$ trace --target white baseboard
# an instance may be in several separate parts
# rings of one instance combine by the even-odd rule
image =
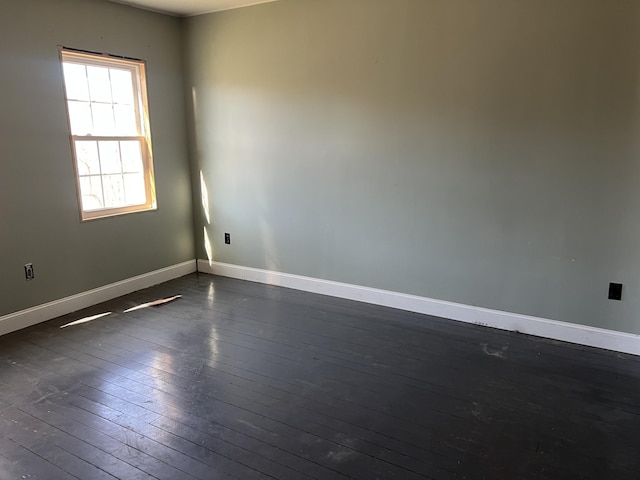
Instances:
[[[0,317],[0,335],[2,335],[46,321],[117,297],[195,272],[197,268],[195,260],[191,260],[154,271],[94,289]]]
[[[615,331],[495,310],[378,289],[289,274],[198,259],[198,271],[223,276],[284,287],[353,300],[475,324],[578,344],[631,354],[640,355],[640,335]]]

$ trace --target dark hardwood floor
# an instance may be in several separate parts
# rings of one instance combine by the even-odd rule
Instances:
[[[213,276],[194,274],[11,334],[0,338],[0,479],[272,479],[640,479],[640,358],[567,344],[318,295]],[[123,312],[131,307],[177,294],[183,297],[164,305]],[[71,322],[107,312],[112,314],[60,329]]]

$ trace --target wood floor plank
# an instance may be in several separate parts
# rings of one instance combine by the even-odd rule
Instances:
[[[78,478],[66,472],[54,464],[47,461],[29,450],[14,442],[6,437],[0,436],[0,451],[5,461],[0,462],[3,475],[7,480],[11,479],[58,480],[74,480]]]
[[[105,472],[116,478],[131,478],[136,479],[157,478],[148,472],[137,468],[130,462],[119,455],[113,455],[124,445],[105,438],[101,432],[95,431],[89,432],[85,431],[83,436],[78,428],[69,427],[70,419],[55,418],[47,411],[29,406],[24,406],[26,412],[16,409],[3,412],[3,418],[13,423],[15,429],[9,433],[10,438],[20,442],[25,447],[41,456],[55,454],[55,450],[61,449],[82,460],[93,467],[87,466],[82,470],[97,470]],[[78,467],[77,462],[69,465],[69,457],[57,455],[52,461],[63,469],[68,471]],[[166,471],[175,477],[189,480],[187,476],[181,475],[168,465],[164,465]],[[22,433],[15,433],[17,428],[22,429]],[[159,463],[155,458],[153,463]],[[82,476],[78,478],[88,478]]]
[[[0,479],[40,474],[34,478],[161,479],[427,479],[498,478],[521,479],[636,479],[640,466],[640,358],[289,289],[194,273],[0,338],[0,448]],[[182,297],[164,306],[129,309],[176,294]],[[111,314],[76,326],[69,323],[106,312]]]

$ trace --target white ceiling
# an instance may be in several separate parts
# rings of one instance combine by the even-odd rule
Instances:
[[[116,2],[130,5],[146,9],[170,14],[178,16],[189,16],[237,8],[275,1],[278,0],[111,0]]]

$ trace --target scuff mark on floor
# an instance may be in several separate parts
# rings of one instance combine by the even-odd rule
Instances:
[[[471,410],[472,415],[478,420],[483,422],[488,423],[492,421],[492,417],[486,414],[483,408],[477,402],[473,402],[474,407]]]
[[[326,457],[330,460],[337,463],[341,463],[343,462],[355,454],[355,451],[341,446],[337,446],[337,447],[331,450],[327,453]]]
[[[255,425],[252,423],[239,419],[237,421],[242,424],[252,429],[259,431],[263,431],[264,429]]]
[[[501,347],[501,349],[497,349],[490,347],[486,342],[482,344],[482,350],[486,355],[496,357],[502,359],[506,359],[506,352],[510,346],[508,344]]]
[[[351,457],[356,454],[356,450],[353,448],[355,443],[353,439],[349,438],[343,434],[339,434],[335,436],[335,441],[339,443],[327,453],[326,458],[332,461],[337,463],[341,463],[345,461]]]

